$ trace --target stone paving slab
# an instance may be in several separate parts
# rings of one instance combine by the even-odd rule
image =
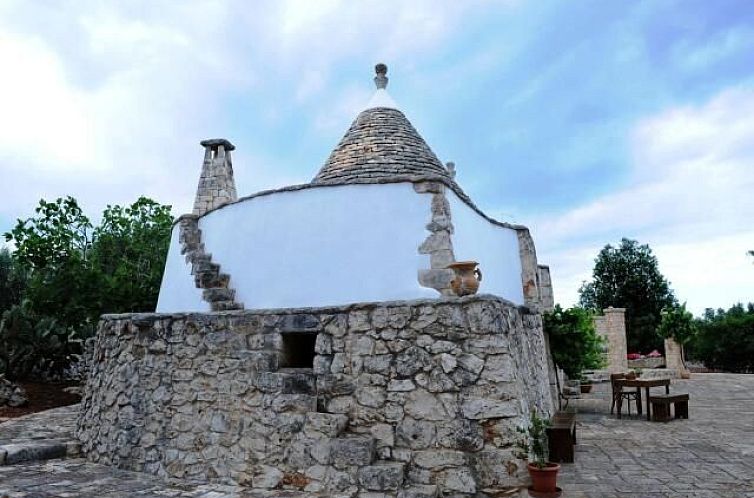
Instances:
[[[585,403],[591,412],[579,414],[576,464],[562,464],[560,483],[566,498],[754,498],[754,375],[694,374],[691,381],[673,381],[672,392],[690,392],[690,420],[673,421],[665,424],[648,422],[636,416],[619,420],[609,415],[607,400]],[[121,470],[88,462],[80,457],[0,466],[0,498],[41,498],[64,497],[89,498],[162,497],[191,498],[314,498],[311,494],[288,491],[259,492],[219,485],[201,485],[165,480],[151,475]],[[29,416],[0,424],[0,444],[24,444],[28,442],[44,442],[45,438],[70,441],[76,407],[67,407]]]
[[[754,497],[754,375],[712,374],[694,374],[692,380],[673,380],[670,393],[690,393],[689,420],[676,420],[666,423],[649,422],[637,415],[619,420],[609,414],[609,394],[596,406],[593,402],[586,407],[591,413],[579,413],[578,442],[574,464],[563,464],[559,480],[567,498],[654,498],[729,498]]]
[[[79,456],[80,450],[80,444],[74,437],[73,432],[79,405],[71,405],[4,421],[0,425],[0,465],[9,465],[32,461],[37,461],[55,458]]]

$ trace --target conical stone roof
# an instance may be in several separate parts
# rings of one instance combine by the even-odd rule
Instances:
[[[442,177],[452,182],[447,170],[401,111],[395,108],[394,104],[384,89],[387,83],[385,65],[378,65],[376,81],[378,88],[377,93],[372,102],[375,106],[366,109],[360,113],[314,179],[312,183],[365,183],[381,181],[415,179],[423,177]]]

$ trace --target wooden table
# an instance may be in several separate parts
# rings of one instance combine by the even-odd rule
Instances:
[[[638,405],[639,415],[641,415],[641,388],[645,388],[646,410],[647,420],[651,420],[651,406],[649,400],[649,391],[651,387],[659,387],[664,386],[666,394],[669,394],[670,379],[645,379],[638,378],[634,379],[620,379],[615,381],[622,390],[622,386],[629,387],[636,387],[639,401]],[[621,417],[621,407],[619,404],[618,409],[618,418]]]

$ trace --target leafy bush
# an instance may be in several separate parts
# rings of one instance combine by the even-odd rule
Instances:
[[[19,304],[27,286],[28,280],[28,275],[25,269],[15,261],[7,247],[0,250],[0,315],[14,305]]]
[[[576,307],[564,310],[557,304],[554,310],[544,315],[544,329],[549,337],[550,347],[554,362],[561,368],[570,379],[575,379],[579,378],[583,370],[596,369],[604,366],[603,347],[604,340],[595,331],[592,314],[585,309]]]
[[[9,379],[23,379],[34,378],[42,380],[60,378],[65,368],[80,356],[82,343],[72,328],[62,326],[52,318],[35,315],[29,306],[28,300],[4,312],[0,321],[0,372],[4,372]]]
[[[690,357],[703,361],[707,367],[726,371],[748,373],[754,372],[754,303],[750,303],[745,309],[743,305],[738,304],[725,311],[720,309],[716,312],[710,309],[706,311],[703,319],[697,321],[696,325],[699,330],[689,344],[688,353]]]
[[[657,330],[658,334],[664,338],[672,338],[682,346],[694,338],[696,331],[696,324],[692,314],[686,310],[686,302],[685,304],[668,307],[662,311],[661,320]]]
[[[0,306],[6,306],[0,338],[0,371],[15,377],[38,376],[46,373],[57,376],[80,350],[82,340],[93,333],[101,314],[111,312],[151,311],[155,309],[172,227],[171,208],[142,197],[128,207],[108,206],[99,225],[94,227],[74,198],[66,197],[50,202],[41,200],[32,217],[18,222],[4,237],[16,247],[12,254],[0,252]],[[24,277],[23,286],[14,285],[6,266]],[[5,293],[6,288],[21,289],[15,294]]]

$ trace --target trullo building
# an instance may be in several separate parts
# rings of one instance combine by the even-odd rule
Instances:
[[[552,408],[541,311],[553,303],[547,267],[538,266],[533,242],[527,227],[497,221],[484,214],[456,183],[453,164],[440,161],[387,92],[387,67],[376,66],[376,91],[310,183],[238,197],[233,177],[233,144],[223,138],[203,141],[204,157],[193,213],[180,217],[174,227],[156,314],[104,315],[97,335],[93,365],[77,430],[90,460],[182,479],[229,482],[256,488],[293,488],[329,496],[483,496],[514,489],[524,482],[523,466],[514,456],[515,427],[524,422],[532,408],[547,416]],[[483,273],[479,294],[459,298],[453,294],[451,262],[475,260]]]

